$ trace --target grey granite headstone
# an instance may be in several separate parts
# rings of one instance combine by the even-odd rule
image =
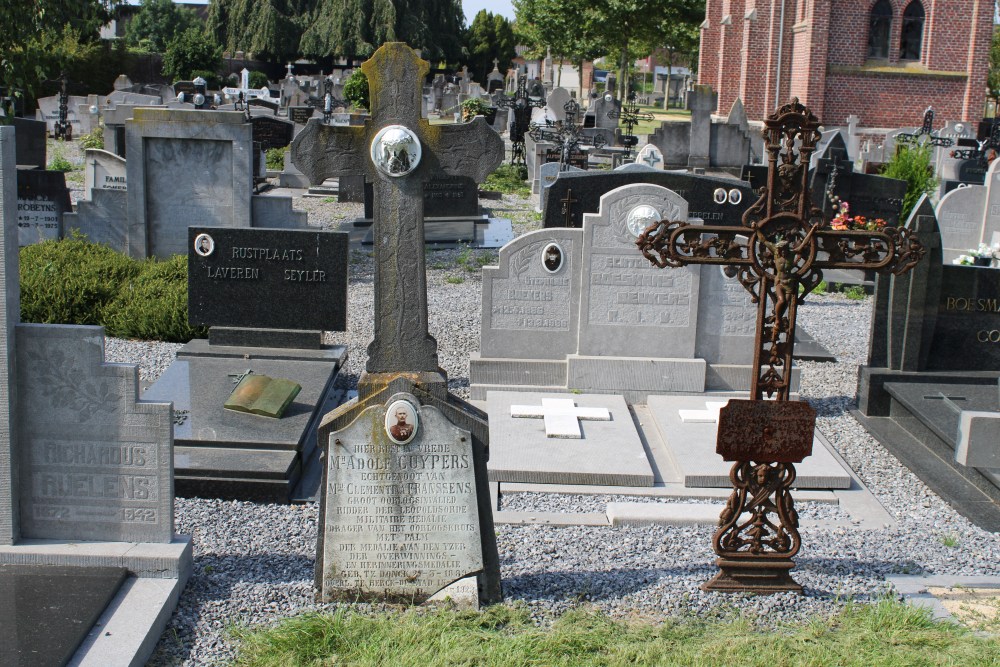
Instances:
[[[173,537],[172,413],[170,404],[138,401],[138,369],[134,366],[104,363],[104,340],[102,327],[21,324],[17,329],[18,401],[21,533],[24,538],[169,543]]]
[[[79,200],[76,213],[68,213],[63,216],[63,233],[67,238],[75,231],[82,233],[91,242],[103,244],[124,254],[128,254],[127,231],[127,194],[124,190],[94,189],[89,200]]]
[[[642,350],[641,357],[693,359],[698,308],[699,268],[687,267],[664,271],[652,265],[636,250],[635,240],[648,224],[663,219],[687,221],[688,217],[688,202],[674,192],[654,185],[635,185],[615,189],[602,196],[599,214],[585,215],[582,284],[578,354],[585,356],[636,356],[636,350]]]
[[[194,222],[208,226],[250,226],[253,152],[250,126],[239,112],[192,111],[137,108],[127,125],[127,160],[129,211],[129,255],[163,257],[186,253],[186,227]]]
[[[595,127],[603,129],[614,129],[618,127],[618,118],[609,116],[609,113],[620,112],[622,105],[621,101],[613,98],[610,102],[605,100],[605,97],[601,96],[594,100],[593,105],[595,120]]]
[[[994,160],[988,169],[985,180],[986,191],[986,202],[980,240],[991,245],[994,233],[1000,233],[1000,161]]]
[[[981,239],[981,232],[986,209],[987,187],[974,185],[953,190],[944,196],[937,206],[936,213],[940,229],[943,252],[942,260],[946,263],[950,263],[960,255],[965,254],[971,249],[976,249]]]
[[[688,92],[687,105],[691,113],[690,136],[688,166],[706,168],[710,166],[711,114],[717,106],[718,96],[709,85],[696,85]]]
[[[127,190],[126,165],[125,159],[113,153],[99,149],[86,149],[85,154],[85,186],[88,199],[93,199],[93,190],[97,189],[108,190],[118,190],[123,191]]]
[[[321,529],[322,567],[317,569],[318,598],[323,601],[377,598],[412,603],[422,602],[449,584],[482,571],[484,566],[471,433],[452,424],[435,406],[423,405],[411,394],[397,393],[384,404],[365,408],[348,427],[330,436]],[[396,410],[406,410],[411,431],[397,431]]]
[[[698,322],[695,350],[695,356],[724,364],[753,364],[753,348],[756,331],[757,307],[751,300],[749,293],[737,279],[726,276],[722,266],[704,266],[701,270]]]
[[[557,87],[551,92],[546,100],[545,113],[545,117],[554,121],[566,121],[566,115],[564,105],[572,99],[569,92],[565,88]]]

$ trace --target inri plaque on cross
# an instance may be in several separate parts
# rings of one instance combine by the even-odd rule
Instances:
[[[423,218],[423,182],[434,176],[469,176],[479,184],[504,161],[504,144],[498,134],[479,116],[472,123],[453,125],[432,125],[420,117],[422,83],[430,67],[404,43],[386,43],[361,67],[369,82],[371,115],[363,127],[324,125],[320,119],[312,118],[292,142],[292,161],[315,185],[333,176],[363,176],[374,184],[374,258],[377,269],[374,280],[375,336],[368,349],[367,373],[437,372],[436,340],[428,333]]]
[[[700,264],[725,265],[749,292],[758,307],[754,368],[749,400],[731,400],[720,412],[716,451],[734,464],[730,474],[734,489],[723,512],[713,540],[720,572],[702,587],[706,590],[767,592],[802,591],[789,574],[800,546],[797,517],[789,489],[795,478],[794,464],[811,454],[816,412],[805,402],[789,400],[797,305],[822,279],[823,268],[869,269],[900,274],[914,267],[926,251],[905,228],[833,230],[811,203],[807,166],[817,143],[819,120],[795,99],[765,119],[764,137],[769,160],[766,186],[759,190],[759,199],[743,216],[742,226],[705,227],[682,221],[661,221],[650,224],[636,242],[646,259],[661,268]]]

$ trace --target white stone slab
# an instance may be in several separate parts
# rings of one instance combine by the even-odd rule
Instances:
[[[979,468],[993,468],[1000,469],[1000,412],[962,411],[960,416],[958,445],[956,449],[956,461],[964,465]]]
[[[612,502],[607,504],[607,514],[611,526],[691,525],[716,525],[724,505],[719,503],[642,503]]]
[[[487,396],[487,412],[490,418],[490,460],[488,465],[491,481],[535,483],[613,485],[650,487],[654,482],[654,474],[624,398],[617,395],[574,394],[569,400],[582,408],[602,408],[608,411],[611,420],[577,422],[582,438],[549,438],[542,420],[511,417],[511,406],[516,405],[539,406],[544,399],[565,399],[566,395],[554,395],[537,392],[516,392],[490,391]]]
[[[732,464],[723,460],[716,452],[717,423],[686,423],[681,420],[678,410],[701,410],[705,408],[706,396],[648,396],[647,405],[660,435],[671,457],[682,475],[684,485],[688,487],[716,487],[725,488],[731,485],[729,474]],[[832,455],[822,434],[817,430],[815,434],[813,455],[796,465],[797,478],[793,488],[822,489],[846,489],[851,487],[851,473]]]
[[[727,401],[706,401],[704,409],[681,409],[677,411],[683,423],[717,423],[718,421],[721,408],[727,404]]]

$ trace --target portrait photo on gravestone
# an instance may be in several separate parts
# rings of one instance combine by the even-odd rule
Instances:
[[[714,0],[690,11],[653,3],[634,8],[519,1],[511,13],[440,11],[391,2],[359,24],[319,6],[313,16],[290,2],[263,23],[227,0],[194,11],[152,3],[107,8],[85,45],[119,41],[93,69],[91,48],[49,38],[50,11],[7,27],[43,58],[29,74],[1,43],[0,104],[0,222],[0,665],[401,664],[991,664],[1000,616],[1000,130],[988,88],[994,7],[972,1],[734,6]],[[178,63],[196,33],[212,63]],[[177,24],[178,34],[159,43],[162,26]]]

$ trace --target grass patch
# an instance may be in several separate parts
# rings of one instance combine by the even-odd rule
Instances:
[[[888,599],[873,605],[851,605],[831,619],[818,617],[810,622],[762,630],[746,619],[727,621],[680,620],[658,624],[614,620],[601,613],[587,610],[568,611],[548,628],[537,628],[526,609],[501,604],[480,612],[411,610],[371,616],[341,610],[332,615],[312,614],[286,620],[274,628],[254,631],[243,628],[232,631],[240,644],[236,665],[243,667],[297,665],[474,665],[478,666],[681,665],[727,665],[779,667],[794,665],[887,666],[912,665],[1000,665],[1000,640],[978,637],[959,625],[935,622],[929,612]]]
[[[959,542],[958,537],[953,534],[945,534],[940,537],[940,542],[945,546],[949,548],[954,548],[958,546]]]
[[[444,281],[449,284],[461,284],[465,282],[465,278],[461,276],[447,276]]]
[[[54,152],[46,168],[47,170],[52,171],[70,172],[74,170],[73,164],[67,160],[61,152]]]
[[[493,264],[497,261],[497,254],[489,251],[475,251],[470,247],[466,246],[459,254],[456,260],[457,265],[464,268],[470,272],[474,272],[479,271],[482,267]]]
[[[265,154],[266,160],[266,167],[268,170],[281,171],[284,167],[284,156],[288,149],[287,145],[286,147],[281,147],[268,149]]]
[[[506,194],[517,195],[523,197],[531,197],[531,185],[525,182],[528,176],[526,167],[507,164],[503,164],[487,177],[483,187],[488,190],[494,190]]]
[[[20,248],[21,318],[22,322],[67,324],[104,325],[109,336],[176,342],[184,342],[207,333],[205,329],[190,327],[187,322],[187,257],[178,255],[166,260],[134,260],[103,245],[92,243],[79,235],[63,240],[51,240]]]
[[[99,125],[93,128],[91,132],[83,135],[79,139],[79,145],[81,149],[104,149],[103,126]]]
[[[867,297],[864,287],[860,285],[854,285],[844,288],[844,295],[851,300],[863,300]]]

